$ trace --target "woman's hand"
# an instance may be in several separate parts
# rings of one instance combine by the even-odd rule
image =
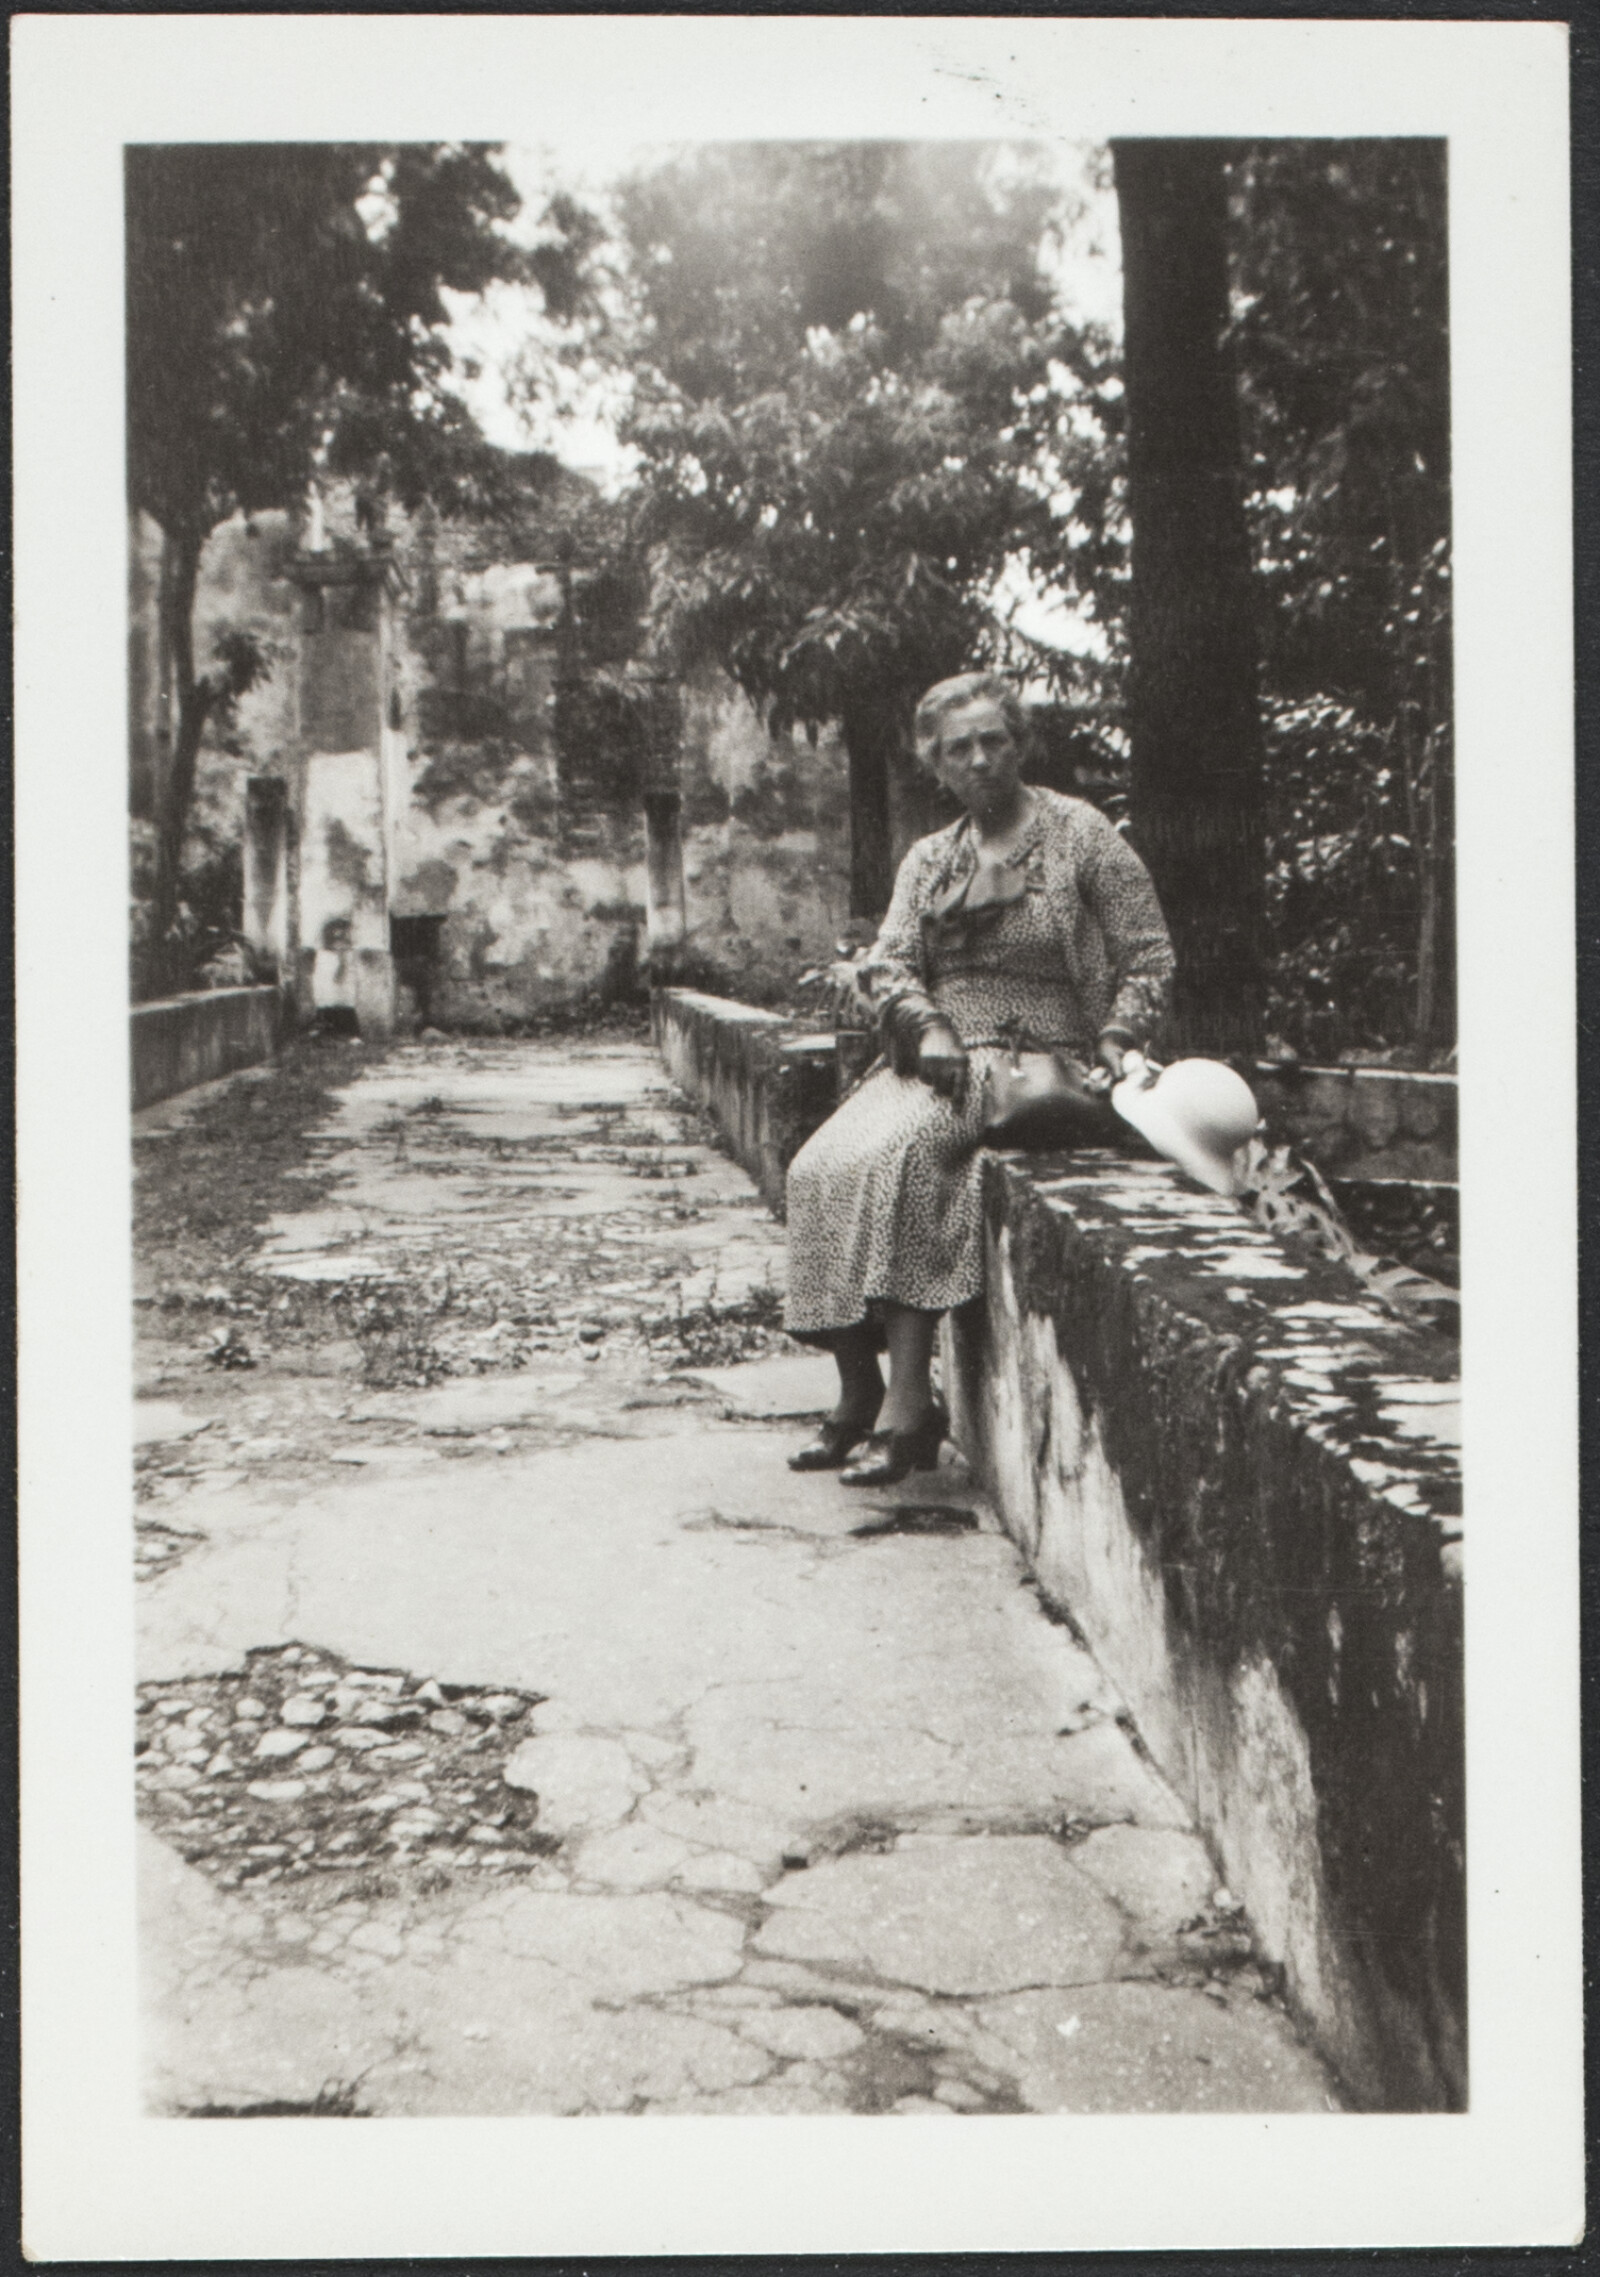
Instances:
[[[918,1074],[937,1092],[959,1103],[967,1075],[967,1055],[954,1031],[942,1021],[931,1025],[923,1032],[918,1049]]]
[[[827,966],[814,969],[802,974],[796,984],[799,989],[817,989],[822,1004],[838,1021],[855,1026],[871,1026],[875,1008],[862,990],[862,959],[866,953],[863,949],[850,956],[842,956]]]
[[[1112,1034],[1100,1036],[1097,1047],[1098,1058],[1109,1071],[1113,1084],[1122,1077],[1124,1058],[1129,1047]]]

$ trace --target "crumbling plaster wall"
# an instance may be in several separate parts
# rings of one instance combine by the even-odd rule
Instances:
[[[381,749],[372,797],[346,784],[370,829],[340,813],[383,870],[389,916],[440,920],[429,1016],[443,1024],[493,1028],[594,994],[631,992],[645,947],[645,831],[637,785],[576,789],[561,779],[554,728],[562,591],[551,566],[490,559],[474,532],[412,529],[397,549],[405,579],[382,650]],[[771,733],[732,682],[710,672],[683,691],[680,767],[690,973],[760,1002],[785,998],[799,973],[829,956],[847,911],[848,809],[844,751],[835,731]],[[248,776],[283,776],[299,819],[295,890],[302,947],[317,953],[332,909],[318,883],[338,884],[339,846],[328,844],[328,815],[307,813],[303,758],[314,723],[303,717],[300,594],[289,572],[300,533],[294,516],[277,512],[223,524],[206,543],[196,610],[197,653],[203,663],[223,627],[248,627],[271,648],[275,668],[240,704],[231,729],[207,734],[195,814],[220,840],[242,839]],[[142,516],[134,525],[130,573],[130,737],[136,785],[149,783],[160,704],[156,611],[160,533]]]
[[[441,963],[432,1016],[447,1023],[490,1025],[569,1001],[586,991],[630,988],[644,945],[646,887],[643,812],[631,786],[599,799],[562,784],[554,727],[560,588],[551,570],[502,562],[478,566],[436,560],[412,585],[413,606],[398,647],[400,701],[411,742],[410,794],[400,814],[392,907],[396,915],[441,917]],[[843,755],[835,735],[769,734],[752,706],[724,677],[710,673],[684,690],[680,776],[691,969],[758,999],[783,996],[806,966],[829,954],[846,909],[848,823]]]
[[[561,794],[554,719],[561,595],[557,578],[547,566],[454,560],[447,542],[413,567],[397,625],[393,716],[405,740],[405,796],[397,811],[391,909],[397,917],[442,919],[430,1016],[447,1024],[494,1027],[567,1002],[633,969],[644,912],[643,814],[619,809],[575,816]]]
[[[770,734],[749,702],[721,675],[710,675],[685,691],[681,776],[684,804],[685,870],[690,945],[702,978],[727,981],[745,1001],[766,1002],[786,996],[800,971],[829,956],[848,914],[849,816],[845,753],[836,729],[823,729],[813,743],[802,729]]]

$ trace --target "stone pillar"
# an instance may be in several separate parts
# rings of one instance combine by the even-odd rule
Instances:
[[[283,776],[251,776],[246,782],[242,932],[257,955],[271,960],[281,984],[291,981],[291,924],[289,862],[290,814],[288,781]]]
[[[658,983],[671,978],[679,962],[688,934],[682,822],[682,801],[678,769],[681,718],[676,689],[662,679],[654,679],[650,687],[643,802],[645,820],[647,884],[646,923],[647,962],[652,980]]]
[[[386,713],[392,602],[400,587],[398,572],[386,551],[365,555],[304,551],[290,570],[301,590],[298,795],[299,888],[293,982],[302,1015],[338,1010],[353,1016],[363,1035],[385,1037],[395,1025],[396,993],[389,933],[390,851],[394,837],[395,758]]]
[[[676,789],[646,791],[644,795],[647,872],[647,951],[652,975],[662,978],[682,948],[687,935],[686,897],[681,819],[681,793]]]

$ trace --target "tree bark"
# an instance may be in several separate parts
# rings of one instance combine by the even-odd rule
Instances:
[[[201,742],[214,700],[212,688],[195,678],[193,616],[204,531],[193,524],[164,529],[159,600],[160,637],[176,714],[167,747],[160,757],[155,803],[155,859],[152,898],[152,962],[164,988],[176,985],[175,942],[182,864]]]
[[[1455,949],[1454,826],[1451,771],[1436,732],[1426,734],[1420,756],[1407,762],[1413,773],[1412,832],[1419,891],[1417,967],[1413,1043],[1424,1063],[1449,1050],[1455,1039]]]
[[[893,885],[894,863],[890,814],[890,772],[896,732],[890,707],[881,702],[862,698],[846,702],[841,713],[841,727],[847,755],[850,822],[850,916],[878,920],[886,910]]]
[[[1416,774],[1422,825],[1412,833],[1419,880],[1418,954],[1414,1044],[1424,1062],[1434,1060],[1454,1047],[1457,1025],[1456,972],[1455,815],[1453,748],[1453,639],[1449,607],[1438,605],[1425,579],[1425,662],[1421,697],[1423,730]]]
[[[907,704],[896,717],[889,786],[891,853],[896,869],[911,844],[958,819],[963,810],[932,773],[918,761],[915,748],[913,707]]]
[[[1251,562],[1240,488],[1240,425],[1231,361],[1227,355],[1226,146],[1211,141],[1120,141],[1112,145],[1122,234],[1129,501],[1133,533],[1129,705],[1132,834],[1154,877],[1178,957],[1172,1025],[1182,1046],[1214,1053],[1255,1051],[1262,1041],[1265,928],[1265,806]]]

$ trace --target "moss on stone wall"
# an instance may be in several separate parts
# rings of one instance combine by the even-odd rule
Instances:
[[[996,1161],[985,1180],[989,1224],[1010,1263],[1006,1301],[1022,1319],[1044,1321],[1114,1476],[1128,1525],[1165,1594],[1170,1680],[1188,1704],[1199,1752],[1224,1761],[1236,1738],[1204,1730],[1207,1718],[1228,1718],[1238,1670],[1269,1667],[1303,1732],[1315,1797],[1322,1895],[1349,2015],[1342,2063],[1360,2100],[1390,2108],[1462,2107],[1465,2095],[1464,1772],[1457,1444],[1417,1428],[1454,1384],[1459,1356],[1450,1341],[1360,1306],[1338,1269],[1309,1257],[1263,1279],[1250,1274],[1251,1252],[1266,1240],[1226,1205],[1196,1194],[1188,1204],[1165,1166],[1150,1166],[1142,1196],[1137,1166],[1035,1163],[1027,1169]]]

